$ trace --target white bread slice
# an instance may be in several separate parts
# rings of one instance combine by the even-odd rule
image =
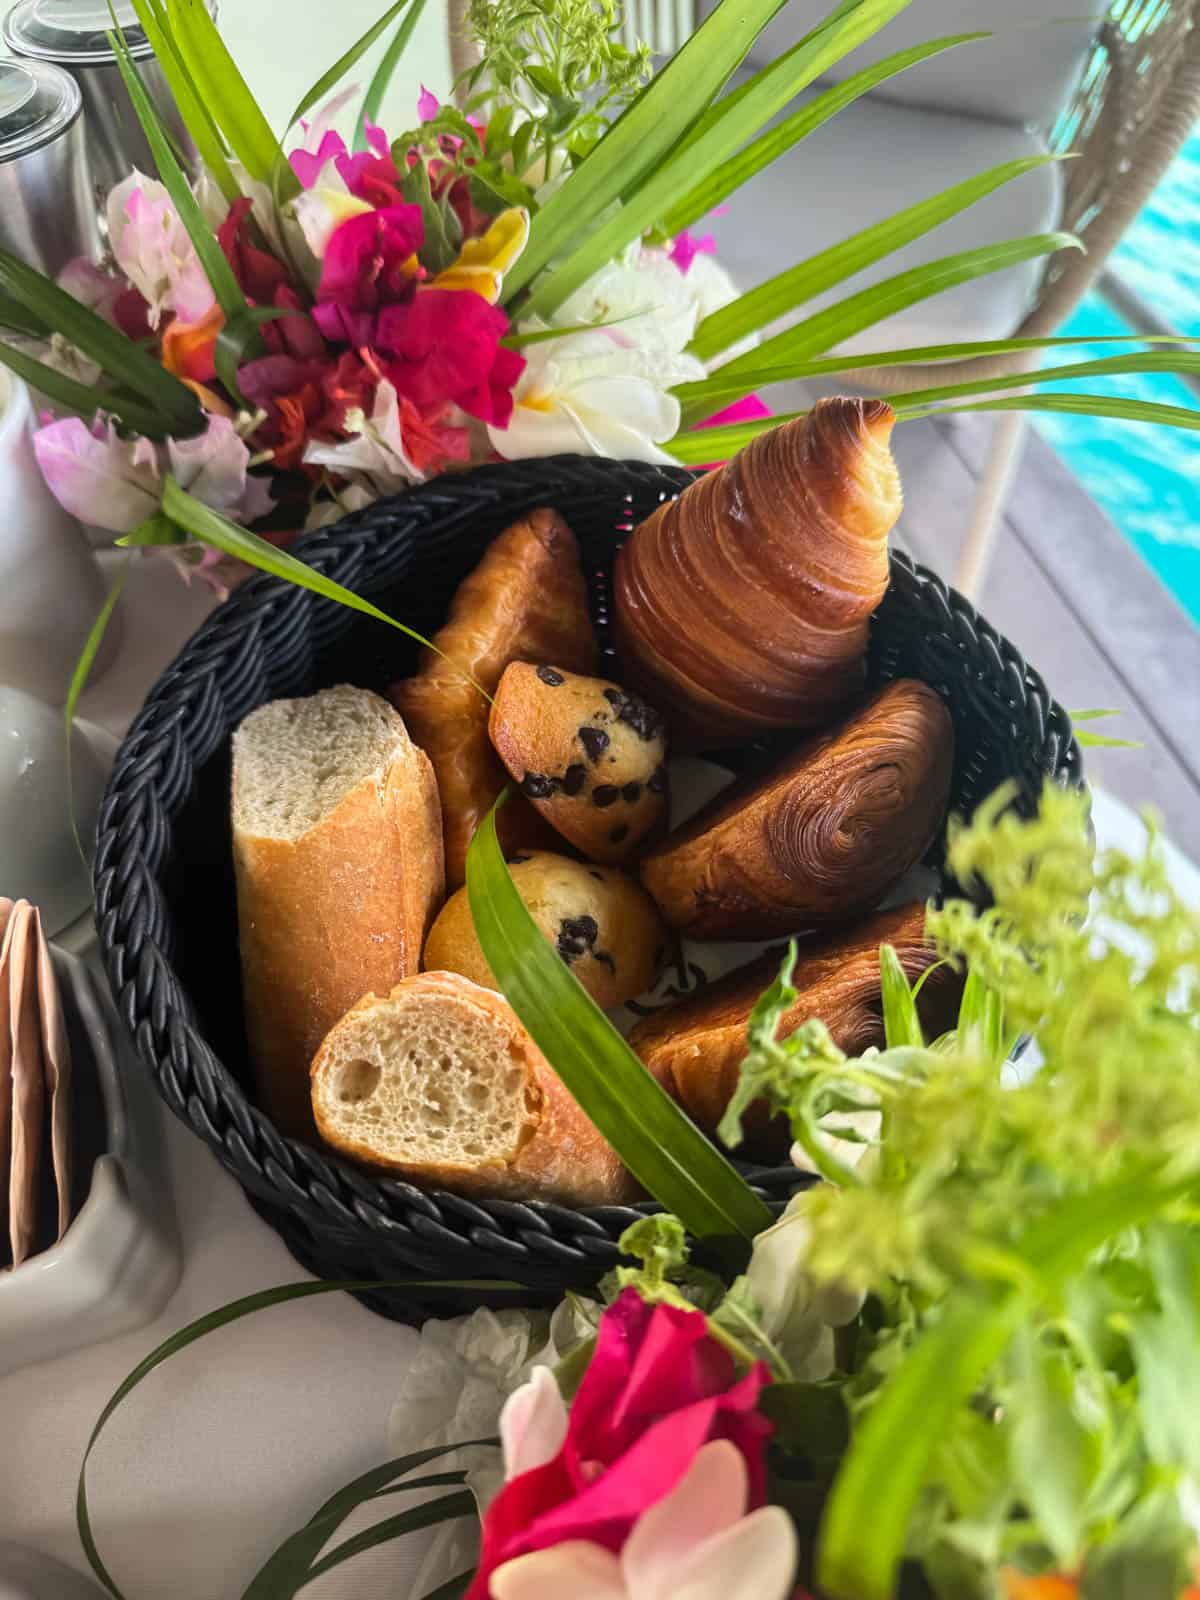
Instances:
[[[425,934],[444,896],[441,818],[436,781],[429,759],[413,744],[397,711],[370,691],[343,685],[304,699],[274,701],[251,713],[233,735],[232,819],[247,1034],[262,1105],[286,1135],[312,1140],[314,1134],[307,1076],[312,1056],[331,1026],[367,991],[389,988],[418,969]]]
[[[591,1205],[625,1203],[640,1194],[631,1176],[565,1088],[503,997],[456,974],[433,972],[405,979],[384,999],[369,994],[332,1028],[312,1064],[312,1103],[318,1129],[326,1141],[349,1156],[417,1182],[470,1194]]]

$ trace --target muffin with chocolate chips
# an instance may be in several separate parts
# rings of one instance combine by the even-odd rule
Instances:
[[[653,987],[666,942],[666,932],[653,902],[639,884],[619,870],[588,865],[545,851],[511,858],[509,865],[514,884],[536,923],[591,996],[602,1008],[611,1009]],[[424,953],[424,970],[454,972],[492,989],[498,988],[477,940],[465,887],[449,898],[428,935]]]
[[[514,663],[507,667],[497,689],[488,727],[492,744],[522,792],[563,837],[594,861],[618,866],[632,860],[643,845],[652,842],[665,824],[668,806],[665,727],[657,712],[637,696],[608,681],[571,673],[555,666]]]

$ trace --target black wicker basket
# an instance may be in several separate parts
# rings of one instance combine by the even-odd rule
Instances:
[[[304,1266],[318,1276],[381,1283],[418,1279],[504,1278],[526,1285],[525,1302],[593,1282],[617,1260],[616,1240],[638,1211],[617,1207],[578,1211],[550,1204],[474,1201],[371,1177],[336,1157],[283,1138],[247,1096],[228,803],[230,734],[250,709],[343,680],[380,689],[410,668],[417,648],[396,631],[303,590],[257,575],[212,615],[154,687],[117,756],[100,819],[94,883],[99,933],[114,997],[167,1104],[208,1144]],[[442,623],[453,590],[498,532],[531,508],[547,504],[561,511],[582,542],[600,640],[608,648],[608,581],[613,553],[632,526],[691,480],[688,471],[564,456],[492,467],[438,480],[301,540],[295,551],[306,562],[428,636]],[[869,665],[872,683],[912,675],[936,688],[952,711],[957,737],[952,806],[967,814],[1006,778],[1017,782],[1016,806],[1027,813],[1046,778],[1078,782],[1081,760],[1067,717],[1017,651],[932,574],[895,555],[890,590],[873,621]],[[480,1294],[383,1290],[362,1296],[376,1310],[407,1321],[479,1304]],[[777,1207],[802,1180],[788,1168],[747,1173]]]

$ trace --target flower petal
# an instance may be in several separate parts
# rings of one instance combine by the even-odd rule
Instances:
[[[786,1512],[779,1506],[766,1506],[717,1535],[704,1541],[676,1572],[670,1595],[670,1600],[787,1600],[793,1591],[799,1552],[795,1527]]]
[[[248,476],[250,451],[230,421],[222,417],[211,417],[206,432],[189,439],[169,439],[167,447],[172,473],[180,485],[206,505],[238,521],[251,521],[273,509],[274,503],[262,482]]]
[[[701,1447],[680,1484],[639,1519],[622,1551],[622,1569],[631,1593],[639,1600],[673,1600],[682,1565],[710,1537],[724,1532],[745,1516],[748,1488],[748,1473],[741,1453],[729,1440],[718,1440]]]
[[[433,120],[437,115],[440,108],[440,103],[436,96],[422,84],[417,104],[418,119],[422,123]]]
[[[499,215],[483,235],[465,241],[455,262],[433,280],[432,287],[444,289],[471,289],[493,304],[498,300],[504,275],[521,255],[528,240],[530,224],[528,212],[520,208],[512,208]]]
[[[146,439],[121,440],[113,423],[97,431],[89,430],[79,418],[71,418],[52,423],[34,434],[35,455],[48,487],[65,509],[84,522],[117,533],[129,533],[159,510],[162,492],[157,454],[152,443]]]
[[[569,1596],[571,1600],[630,1600],[617,1558],[599,1546],[582,1541],[573,1541],[505,1563],[492,1574],[490,1588],[491,1600],[562,1600]]]
[[[566,1439],[568,1427],[568,1411],[553,1375],[547,1367],[538,1367],[528,1382],[510,1396],[501,1413],[500,1428],[507,1477],[512,1478],[546,1464],[558,1454]]]

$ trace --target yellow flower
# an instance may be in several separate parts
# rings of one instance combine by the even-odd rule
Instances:
[[[525,247],[529,233],[529,215],[524,209],[512,208],[499,215],[483,235],[465,242],[456,260],[448,268],[433,279],[430,286],[441,289],[474,291],[493,305],[498,301],[505,272],[516,262]]]

